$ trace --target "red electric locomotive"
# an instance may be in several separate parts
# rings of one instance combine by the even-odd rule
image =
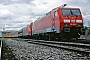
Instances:
[[[80,36],[85,34],[85,30],[83,28],[83,21],[82,14],[79,8],[70,8],[58,7],[54,9],[48,13],[46,13],[44,17],[40,18],[34,22],[33,21],[32,30],[32,35],[34,38],[41,39],[50,39],[48,40],[57,39],[64,39],[65,38],[66,39],[79,38]]]
[[[82,14],[79,8],[64,8],[65,5],[64,4],[61,8],[61,6],[56,8],[49,12],[45,14],[46,15],[41,18],[37,19],[37,20],[26,27],[22,29],[23,35],[24,36],[26,36],[37,39],[43,39],[52,40],[59,39],[57,40],[62,39],[69,39],[76,38],[76,39],[80,37],[81,35],[85,35],[85,29],[83,27],[83,21]]]

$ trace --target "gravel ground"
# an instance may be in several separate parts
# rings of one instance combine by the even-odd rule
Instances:
[[[9,39],[7,40],[6,40],[4,44],[9,46],[9,48],[7,47],[8,50],[10,47],[10,50],[6,52],[10,52],[10,53],[6,53],[6,54],[3,52],[4,54],[3,55],[8,55],[9,54],[11,56],[12,55],[12,57],[15,57],[11,59],[11,60],[16,60],[14,59],[21,60],[90,60],[90,56],[89,56],[82,54],[76,53],[74,52],[61,49],[49,47],[48,46],[44,46],[40,45],[27,43],[28,42],[18,41]],[[6,60],[10,60],[10,59],[7,59],[6,57]],[[11,53],[13,53],[13,56],[12,54]]]
[[[19,60],[15,58],[15,55],[13,55],[12,50],[8,47],[10,46],[6,45],[3,41],[2,52],[2,60]]]
[[[86,40],[90,40],[90,36],[89,34],[86,38]]]

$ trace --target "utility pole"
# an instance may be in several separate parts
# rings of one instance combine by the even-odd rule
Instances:
[[[2,28],[3,31],[5,31],[5,24]]]

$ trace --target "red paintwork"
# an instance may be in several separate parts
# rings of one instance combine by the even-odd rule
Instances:
[[[51,13],[46,16],[40,19],[40,20],[38,20],[33,23],[33,33],[35,31],[41,30],[46,28],[54,28],[54,27],[58,27],[59,26],[60,27],[60,31],[62,31],[63,30],[63,28],[66,28],[66,27],[64,27],[64,25],[65,23],[64,23],[64,19],[69,19],[70,20],[70,23],[68,23],[69,25],[68,27],[75,26],[79,28],[81,28],[81,27],[78,27],[78,23],[76,23],[76,19],[78,19],[78,20],[83,20],[82,15],[78,16],[78,17],[74,16],[72,17],[72,16],[63,16],[63,14],[62,14],[62,9],[77,9],[77,10],[81,10],[79,8],[61,8],[59,7],[51,11]],[[58,13],[57,16],[54,17],[54,13],[55,11]],[[75,20],[75,22],[73,23],[71,22],[72,19],[74,19]],[[80,12],[81,13],[81,12]],[[83,23],[82,23],[83,24]],[[82,27],[83,27],[83,26]]]
[[[30,26],[29,30],[30,28],[30,35],[32,35],[32,24],[34,23],[31,23]]]
[[[47,28],[52,27],[52,19],[51,15],[49,15],[45,17],[40,20],[37,21],[33,23],[33,31],[35,31]],[[51,17],[51,18],[50,19],[50,17]]]
[[[63,31],[64,28],[67,28],[67,27],[70,28],[71,26],[76,26],[77,28],[82,28],[83,26],[81,27],[78,26],[79,23],[76,23],[76,18],[77,20],[83,20],[83,18],[82,18],[82,14],[79,16],[76,17],[76,16],[74,16],[72,17],[72,16],[66,16],[62,14],[62,9],[77,9],[77,10],[80,10],[79,8],[60,8],[60,7],[58,7],[52,10],[51,13],[48,14],[48,15],[46,15],[46,16],[32,23],[23,29],[23,34],[27,34],[27,33],[29,34],[32,35],[32,32],[34,32],[34,31],[42,30],[42,29],[46,29],[46,28],[55,28],[55,27],[60,27],[60,31]],[[66,27],[64,25],[65,24],[64,19],[69,19],[70,20],[70,23],[67,23],[69,26],[67,26]],[[73,23],[71,22],[71,20],[75,20],[75,22]],[[57,12],[57,14],[56,14],[57,16],[54,15],[55,12]],[[83,23],[80,23],[83,24]],[[81,12],[80,12],[81,13]]]
[[[32,23],[23,28],[23,35],[30,35],[31,37],[32,33]]]
[[[23,30],[22,34],[23,33],[24,36],[26,33],[26,27],[24,27]]]
[[[70,25],[67,27],[76,26],[77,28],[82,28],[84,26],[80,27],[77,25],[79,24],[83,24],[83,22],[82,23],[78,23],[77,24],[76,19],[78,20],[82,20],[83,21],[82,14],[80,11],[80,13],[81,15],[76,17],[77,16],[65,16],[61,17],[64,19],[61,20],[66,19],[70,19],[70,24],[69,22],[68,24]],[[78,8],[62,8],[65,9],[71,9],[74,10],[72,9],[77,10],[81,10]],[[73,20],[75,20],[75,22],[71,22]],[[63,22],[63,24],[64,24],[64,23]],[[64,26],[63,25],[63,27],[64,27]]]
[[[39,20],[37,20],[37,21],[33,23],[33,32],[39,30],[47,28],[53,28],[59,26],[60,26],[59,16],[58,16],[54,18],[54,11],[52,11],[52,12],[43,18]],[[58,20],[55,20],[56,19]]]

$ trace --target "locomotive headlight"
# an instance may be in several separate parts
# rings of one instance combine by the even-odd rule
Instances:
[[[64,24],[64,26],[68,26],[68,24]]]
[[[82,20],[76,20],[77,23],[82,23]]]
[[[65,23],[70,23],[70,20],[64,20]]]
[[[78,26],[84,26],[82,24],[78,24]]]

